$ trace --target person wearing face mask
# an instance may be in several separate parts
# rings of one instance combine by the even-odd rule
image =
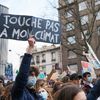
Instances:
[[[29,71],[29,75],[28,79],[27,86],[29,89],[34,89],[35,83],[36,85],[37,78],[39,74],[39,70],[38,67],[32,66],[31,66]]]
[[[93,88],[92,80],[93,80],[90,72],[86,72],[82,74],[84,75],[83,76],[82,85],[81,83],[82,88],[86,94],[86,95],[90,92],[91,88]]]
[[[41,100],[41,96],[37,96],[37,95],[35,91],[34,86],[36,83],[37,77],[39,73],[39,72],[38,68],[34,67],[30,67],[31,60],[32,56],[32,52],[34,47],[35,42],[34,38],[30,37],[28,40],[29,47],[28,45],[27,51],[24,55],[23,59],[20,66],[19,72],[16,78],[13,86],[11,92],[12,100]]]
[[[42,79],[38,79],[36,83],[36,90],[38,95],[42,97],[42,99],[40,100],[47,100],[48,98],[48,92],[46,90],[44,84],[45,86],[45,81]]]

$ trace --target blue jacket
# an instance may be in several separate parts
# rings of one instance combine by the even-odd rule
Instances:
[[[87,100],[97,100],[97,99],[100,95],[100,79],[99,79],[91,90],[87,96]]]
[[[11,93],[12,99],[13,100],[41,100],[41,99],[37,97],[35,92],[30,92],[26,87],[28,79],[30,65],[31,61],[32,55],[28,54],[24,54],[24,56],[20,67],[19,72],[17,76],[13,86],[12,89]]]

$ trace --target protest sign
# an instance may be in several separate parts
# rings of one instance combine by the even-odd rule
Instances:
[[[88,52],[88,53],[83,52],[83,55],[85,55],[87,59],[89,62],[89,63],[93,64],[95,69],[100,69],[100,62],[92,48],[87,41],[87,45],[89,49]]]
[[[5,75],[6,79],[11,80],[13,80],[13,65],[11,64],[7,64],[7,66],[5,68]]]
[[[47,19],[44,19],[31,16],[16,15],[6,14],[1,14],[0,17],[0,38],[9,39],[21,40],[24,41],[28,39],[30,35],[34,36],[34,37],[36,40],[37,41],[50,43],[59,44],[60,42],[60,35],[61,31],[60,28],[60,24],[59,22]]]
[[[81,61],[82,68],[82,72],[85,73],[86,72],[90,72],[92,77],[95,78],[96,78],[96,76],[93,66],[94,65],[86,61]]]

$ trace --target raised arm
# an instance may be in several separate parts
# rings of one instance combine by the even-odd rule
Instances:
[[[14,96],[18,97],[19,95],[19,98],[21,94],[22,96],[23,90],[24,90],[26,85],[27,85],[28,78],[30,66],[32,56],[32,52],[34,47],[35,41],[33,38],[29,38],[28,41],[29,47],[28,45],[27,51],[24,55],[23,59],[20,66],[19,72],[16,78],[14,85],[12,89],[12,96]]]

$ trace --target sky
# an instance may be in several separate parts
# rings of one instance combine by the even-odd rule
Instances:
[[[9,9],[9,14],[23,15],[27,15],[31,16],[38,17],[46,19],[56,20],[57,22],[58,18],[58,13],[57,9],[53,8],[55,7],[58,8],[58,0],[0,0],[0,4],[1,4],[8,7]],[[9,62],[13,63],[14,67],[14,69],[18,69],[20,59],[19,59],[21,55],[23,55],[25,52],[28,45],[27,40],[26,42],[13,40],[9,40],[8,43],[8,54],[9,52],[8,58],[8,62]],[[38,47],[40,47],[44,45],[50,45],[52,44],[44,43],[37,42],[36,45]]]

